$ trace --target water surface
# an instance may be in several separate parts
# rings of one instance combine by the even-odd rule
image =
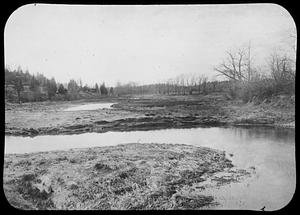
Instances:
[[[108,109],[112,108],[111,106],[116,103],[97,103],[93,104],[88,104],[76,106],[65,109],[63,110],[66,111],[74,111],[91,110],[104,109],[104,108]]]
[[[209,194],[214,196],[216,201],[221,203],[214,208],[227,209],[244,209],[259,210],[263,207],[267,210],[276,210],[285,206],[291,199],[294,193],[296,181],[295,158],[295,129],[279,129],[262,127],[254,128],[228,127],[214,127],[210,128],[170,129],[147,131],[119,132],[95,133],[88,133],[76,135],[42,136],[32,137],[21,137],[5,136],[5,153],[25,153],[41,151],[62,150],[73,148],[78,148],[115,145],[122,143],[138,142],[143,143],[172,143],[189,144],[197,146],[204,146],[221,150],[225,150],[228,156],[233,162],[238,168],[244,168],[255,167],[256,173],[251,177],[240,183],[234,183],[212,190],[206,190],[204,194]],[[229,157],[232,152],[233,157]]]

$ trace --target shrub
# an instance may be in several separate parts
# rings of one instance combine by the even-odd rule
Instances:
[[[259,100],[264,100],[264,99],[272,97],[272,95],[276,94],[276,88],[273,80],[263,79],[264,80],[253,81],[245,83],[244,84],[244,85],[240,92],[240,96],[239,97],[245,102],[251,101],[255,98]]]

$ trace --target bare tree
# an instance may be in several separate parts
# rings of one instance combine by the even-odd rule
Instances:
[[[185,82],[186,86],[188,92],[190,92],[190,79],[189,81],[190,77],[188,73],[185,78]]]
[[[185,78],[183,74],[179,76],[180,80],[181,90],[182,94],[185,95]]]
[[[198,86],[198,92],[200,95],[201,91],[201,86],[203,78],[203,75],[199,75],[197,78]]]
[[[247,64],[246,59],[246,54],[245,50],[241,49],[239,49],[237,53],[233,53],[228,51],[226,52],[228,56],[227,57],[226,62],[224,62],[217,67],[213,69],[218,72],[222,75],[230,79],[230,80],[239,81],[248,80],[249,76],[247,78],[247,70],[250,76],[250,68],[251,70],[250,63],[250,59]],[[247,68],[247,66],[248,67],[248,71]]]
[[[251,41],[249,41],[248,50],[247,65],[247,69],[248,76],[247,78],[249,82],[252,78],[252,74],[251,61]]]
[[[172,81],[170,78],[169,81],[168,79],[166,83],[167,87],[167,94],[170,95],[170,93],[172,90]]]
[[[205,94],[207,94],[207,79],[209,79],[205,76],[203,76],[202,81],[202,92]]]
[[[192,76],[191,74],[190,85],[191,85],[190,94],[192,94],[193,90],[196,89],[197,81],[197,77],[193,74]]]
[[[275,81],[277,83],[281,83],[283,84],[291,81],[295,81],[295,71],[293,68],[293,61],[285,55],[281,56],[279,54],[275,53],[274,52],[271,56],[270,65],[271,72],[271,76]]]
[[[176,94],[180,94],[180,86],[179,88],[180,82],[180,78],[178,75],[175,79],[175,82]]]

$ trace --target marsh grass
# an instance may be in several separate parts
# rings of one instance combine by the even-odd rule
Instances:
[[[226,169],[234,175],[237,170],[230,170],[233,166],[230,160],[226,158],[224,152],[203,147],[197,147],[180,144],[143,144],[133,143],[114,146],[44,153],[43,156],[35,156],[35,162],[28,166],[26,162],[19,162],[25,158],[21,155],[6,155],[5,160],[6,165],[4,171],[4,190],[9,203],[18,208],[23,209],[81,209],[101,210],[116,209],[120,210],[179,209],[199,209],[216,203],[213,196],[205,196],[200,192],[207,187],[202,183],[214,177],[215,173],[223,173]],[[236,178],[219,179],[218,184],[234,182]],[[247,175],[247,171],[239,171],[238,175]],[[18,171],[13,167],[17,163],[24,166],[19,166]],[[26,158],[29,162],[33,156],[28,154]],[[40,164],[43,160],[48,158],[48,162]],[[73,158],[77,162],[70,162]],[[92,153],[93,159],[89,159]]]

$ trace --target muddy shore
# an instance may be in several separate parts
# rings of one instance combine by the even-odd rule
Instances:
[[[129,209],[133,210],[140,209],[206,209],[218,204],[212,196],[206,196],[201,194],[203,190],[227,184],[241,181],[246,177],[250,177],[255,171],[254,167],[247,170],[235,168],[230,160],[225,156],[225,152],[204,147],[198,147],[181,144],[146,144],[133,143],[114,146],[80,149],[73,149],[66,151],[59,151],[22,154],[5,154],[4,171],[4,190],[7,199],[12,206],[21,209],[96,209]]]
[[[295,104],[287,98],[280,98],[275,101],[258,105],[251,103],[245,104],[240,101],[235,101],[227,100],[222,94],[216,94],[204,96],[150,96],[119,98],[105,98],[101,100],[97,100],[64,102],[47,102],[16,104],[5,104],[5,135],[24,136],[75,134],[90,132],[124,131],[149,130],[171,128],[188,128],[208,126],[233,125],[259,125],[274,126],[295,127]],[[85,104],[101,102],[110,102],[115,103],[112,109],[104,109],[85,111],[63,111],[67,108]]]

